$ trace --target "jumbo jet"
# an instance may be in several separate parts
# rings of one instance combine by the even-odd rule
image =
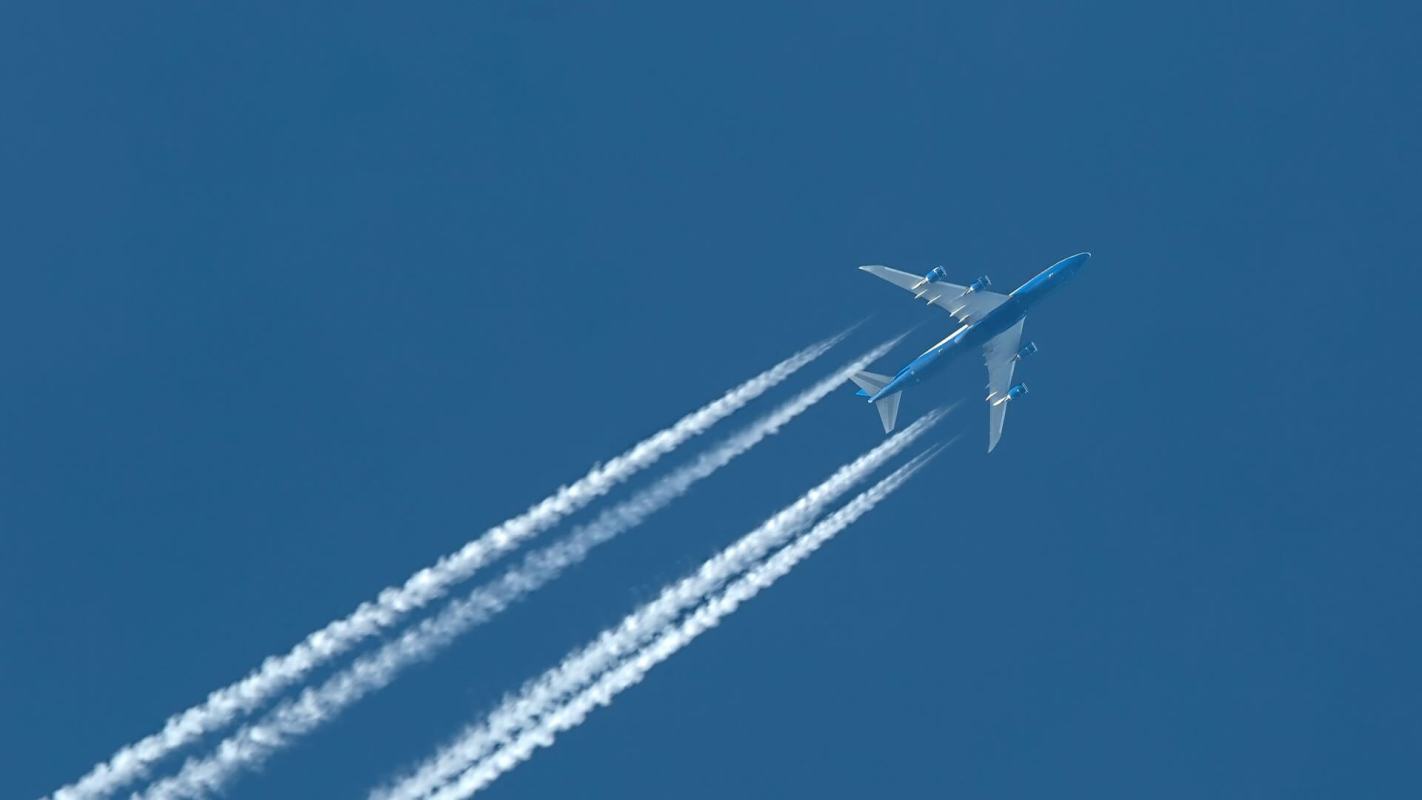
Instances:
[[[852,381],[861,388],[857,393],[877,408],[886,434],[894,428],[903,389],[922,381],[962,352],[981,346],[988,373],[989,435],[988,453],[999,444],[1008,404],[1029,392],[1025,383],[1012,384],[1012,376],[1017,363],[1038,350],[1034,342],[1021,345],[1025,315],[1031,307],[1074,277],[1090,257],[1090,253],[1080,253],[1057,262],[1007,295],[990,291],[991,281],[984,275],[966,286],[948,283],[946,271],[940,266],[921,276],[880,265],[860,266],[862,270],[914,293],[914,298],[945,309],[961,326],[892,376],[863,371],[853,374]]]

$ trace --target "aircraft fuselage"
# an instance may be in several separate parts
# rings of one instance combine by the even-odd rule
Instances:
[[[892,380],[869,398],[871,403],[921,382],[937,372],[961,352],[975,350],[1022,319],[1030,308],[1072,278],[1089,257],[1089,253],[1080,253],[1058,262],[1027,281],[1011,293],[1006,300],[978,321],[963,325],[902,368]]]

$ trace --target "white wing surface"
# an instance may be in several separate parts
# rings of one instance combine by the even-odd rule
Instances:
[[[1014,325],[988,341],[982,349],[988,374],[987,397],[990,415],[989,452],[995,447],[1001,437],[1007,408],[1006,395],[1012,385],[1012,379],[1025,320],[1025,316]]]
[[[1007,299],[1006,295],[984,290],[969,291],[968,287],[939,280],[929,281],[922,276],[881,265],[866,265],[859,269],[914,293],[916,299],[921,299],[930,304],[940,306],[961,323],[976,322]]]

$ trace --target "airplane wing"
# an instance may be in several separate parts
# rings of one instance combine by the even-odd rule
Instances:
[[[989,340],[983,347],[983,353],[988,373],[987,398],[990,413],[989,452],[997,445],[1002,433],[1008,402],[993,403],[1005,395],[1012,386],[1012,379],[1025,321],[1025,317],[1011,327]]]
[[[961,323],[971,323],[980,319],[1007,299],[1006,295],[984,290],[969,291],[968,287],[937,280],[928,283],[923,277],[882,265],[869,265],[858,268],[915,294],[915,299],[924,299],[930,304],[943,308]]]

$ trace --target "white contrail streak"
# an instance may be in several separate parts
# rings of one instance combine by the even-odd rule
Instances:
[[[664,626],[652,643],[628,657],[584,689],[548,711],[536,725],[525,730],[490,755],[471,765],[454,781],[427,795],[432,800],[463,800],[532,756],[536,748],[552,746],[557,735],[580,724],[597,705],[609,705],[616,695],[639,682],[653,668],[737,609],[739,605],[776,581],[831,538],[858,519],[904,483],[934,455],[935,450],[918,457],[874,485],[792,542],[688,614],[680,623]]]
[[[943,412],[935,411],[834,472],[830,477],[707,561],[694,573],[664,588],[658,597],[626,617],[619,626],[607,630],[587,646],[569,656],[538,679],[528,682],[518,694],[508,698],[479,725],[471,727],[393,787],[372,792],[372,800],[412,800],[423,797],[491,752],[630,653],[643,646],[686,611],[803,530],[841,496],[901,452],[941,418]]]
[[[374,601],[364,602],[349,615],[313,632],[284,655],[267,657],[260,666],[235,683],[213,691],[203,702],[168,718],[160,731],[123,747],[76,782],[54,791],[53,800],[89,800],[104,796],[145,775],[157,760],[255,709],[318,666],[444,595],[451,586],[466,579],[482,566],[573,513],[778,384],[828,351],[848,334],[848,330],[798,352],[610,460],[536,504],[409,577],[402,585],[385,588]]]
[[[575,530],[564,539],[526,556],[521,563],[488,585],[480,587],[353,664],[318,687],[305,689],[298,698],[282,704],[256,723],[246,725],[219,744],[212,756],[188,761],[176,775],[156,782],[135,797],[153,800],[203,796],[221,788],[239,770],[259,764],[297,738],[313,730],[367,694],[388,684],[406,667],[432,655],[473,626],[482,623],[582,559],[594,547],[636,525],[745,452],[843,385],[850,375],[881,356],[898,341],[897,337],[876,347],[799,394],[769,414]]]

